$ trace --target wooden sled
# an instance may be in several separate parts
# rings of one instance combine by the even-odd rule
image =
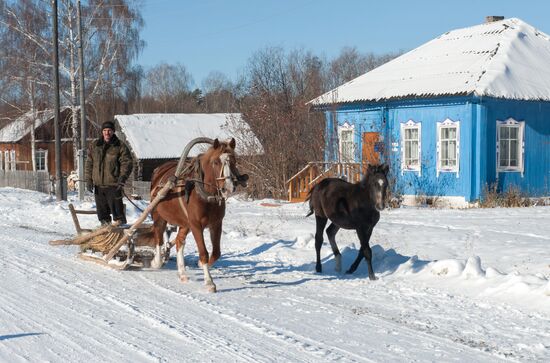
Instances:
[[[53,240],[48,243],[51,245],[77,245],[81,246],[80,258],[98,263],[116,269],[123,270],[132,267],[140,268],[149,266],[155,255],[156,242],[154,241],[151,224],[143,224],[148,215],[176,184],[178,178],[186,173],[189,167],[184,168],[187,156],[192,147],[199,143],[212,143],[211,139],[201,137],[193,140],[186,146],[181,156],[174,174],[158,192],[156,196],[132,225],[120,225],[114,224],[100,227],[94,230],[81,228],[78,218],[78,214],[95,214],[95,211],[76,210],[73,205],[69,203],[69,208],[77,234],[76,238],[64,240]],[[172,243],[166,242],[161,245],[161,259],[163,263],[168,260]]]
[[[91,261],[112,268],[120,270],[131,268],[148,268],[155,254],[155,244],[152,233],[152,224],[142,224],[135,226],[113,224],[100,227],[94,230],[82,228],[78,218],[78,214],[95,214],[95,210],[76,210],[72,204],[69,204],[69,208],[77,234],[73,239],[59,240],[55,240],[49,241],[50,245],[79,245],[81,250],[78,257],[84,260]],[[170,244],[166,244],[161,247],[161,251],[164,255],[164,260],[169,259]]]

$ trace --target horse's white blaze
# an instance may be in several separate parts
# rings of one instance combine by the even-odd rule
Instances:
[[[378,178],[377,183],[379,185],[380,189],[375,192],[375,197],[376,203],[375,201],[375,206],[378,211],[382,211],[385,207],[384,202],[384,188],[386,183],[383,179],[379,179]]]
[[[224,186],[226,193],[222,193],[224,197],[226,197],[231,193],[234,191],[234,187],[233,183],[231,179],[230,156],[228,153],[223,153],[225,154],[220,155],[220,160],[222,164],[222,168],[220,174],[220,178],[221,178],[225,179]]]
[[[161,268],[163,263],[161,255],[161,249],[160,245],[157,245],[155,250],[155,254],[153,259],[151,262],[151,267],[155,269],[159,269]]]

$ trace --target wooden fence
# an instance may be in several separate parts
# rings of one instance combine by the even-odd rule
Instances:
[[[48,194],[55,194],[55,184],[52,176],[47,172],[41,171],[37,172],[29,171],[0,171],[0,187],[11,187],[36,191]],[[139,197],[145,200],[150,200],[150,182],[142,181],[129,181],[125,188],[126,193],[130,196],[130,195]],[[66,186],[66,178],[63,179]]]
[[[143,181],[133,181],[128,183],[125,189],[126,193],[130,192],[130,194],[134,196],[138,196],[145,200],[150,200],[150,190],[151,182]]]
[[[0,171],[0,187],[11,187],[32,190],[49,194],[54,192],[54,187],[49,173],[41,171],[33,172],[35,171]]]

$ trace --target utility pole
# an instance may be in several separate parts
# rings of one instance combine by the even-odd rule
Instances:
[[[85,178],[84,171],[86,155],[86,148],[87,128],[85,106],[85,88],[84,69],[83,48],[81,14],[81,2],[78,0],[77,5],[78,39],[79,37],[78,46],[78,52],[80,72],[79,71],[80,81],[80,100],[81,116],[80,129],[81,133],[80,142],[80,148],[78,152],[78,172],[79,186],[78,190],[79,200],[83,202],[85,190],[84,181]]]
[[[59,201],[66,200],[65,194],[62,189],[63,185],[61,166],[61,144],[60,121],[60,105],[59,82],[58,34],[58,7],[57,0],[52,0],[52,14],[53,30],[52,35],[53,51],[54,85],[54,94],[55,98],[54,105],[54,121],[55,143],[55,159],[56,175],[55,182],[56,200]]]

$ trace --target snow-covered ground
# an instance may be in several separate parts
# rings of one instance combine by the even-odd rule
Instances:
[[[445,210],[406,208],[384,211],[371,239],[377,281],[369,281],[364,261],[354,275],[335,274],[330,246],[323,246],[323,274],[314,273],[314,218],[304,218],[308,208],[303,204],[289,204],[271,200],[255,201],[229,200],[222,239],[222,257],[212,271],[219,293],[206,293],[192,236],[188,237],[186,252],[190,281],[186,285],[178,281],[174,258],[162,270],[116,271],[76,258],[77,246],[49,246],[48,240],[72,237],[74,229],[66,202],[58,203],[45,194],[9,188],[0,188],[0,362],[38,361],[195,362],[260,361],[316,362],[461,361],[550,361],[550,208]],[[345,270],[355,257],[358,240],[352,231],[342,231],[337,235]],[[93,215],[80,219],[84,228],[98,225]],[[135,220],[140,213],[129,204],[129,221]],[[90,201],[76,204],[80,210],[94,206]]]

